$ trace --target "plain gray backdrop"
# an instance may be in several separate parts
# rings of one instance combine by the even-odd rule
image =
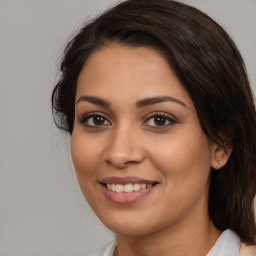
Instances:
[[[117,1],[115,0],[0,0],[0,84],[1,88],[0,99],[0,249],[0,256],[87,256],[88,252],[109,241],[113,236],[98,220],[88,206],[80,191],[72,164],[70,160],[69,143],[69,137],[61,133],[56,129],[52,120],[50,100],[51,92],[58,77],[58,65],[64,45],[86,20],[94,16]],[[245,60],[252,85],[256,87],[256,0],[179,0],[185,3],[191,4],[206,12],[224,27],[235,41]]]

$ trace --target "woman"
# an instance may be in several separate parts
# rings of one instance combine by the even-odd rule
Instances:
[[[82,28],[67,46],[61,67],[62,75],[53,92],[52,99],[53,111],[57,126],[71,135],[71,152],[79,183],[84,196],[96,214],[106,226],[116,234],[116,240],[92,255],[141,255],[196,255],[255,255],[256,229],[253,206],[256,189],[256,138],[254,130],[256,126],[255,109],[254,101],[243,61],[235,45],[223,29],[205,14],[194,8],[174,1],[152,0],[139,1],[131,0],[119,4]]]

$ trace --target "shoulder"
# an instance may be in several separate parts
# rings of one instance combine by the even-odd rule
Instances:
[[[241,244],[240,249],[239,256],[256,256],[256,246],[247,246],[246,244],[242,243]]]
[[[114,252],[116,246],[116,242],[117,241],[113,240],[111,241],[107,244],[101,248],[94,251],[90,254],[87,256],[113,256],[113,252]]]

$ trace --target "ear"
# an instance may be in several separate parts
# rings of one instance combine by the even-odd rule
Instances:
[[[220,169],[224,166],[225,166],[228,161],[229,158],[232,152],[232,146],[230,145],[224,145],[222,146],[215,144],[213,147],[211,167],[214,169]]]

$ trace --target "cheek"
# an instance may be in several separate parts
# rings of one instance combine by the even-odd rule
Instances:
[[[201,185],[205,183],[208,177],[211,164],[211,153],[206,136],[200,133],[199,134],[195,133],[185,132],[180,136],[176,136],[173,133],[173,137],[165,140],[164,142],[160,140],[156,143],[154,143],[154,150],[149,154],[151,157],[151,161],[162,174],[165,177],[164,180],[171,187],[181,185],[180,188],[190,185],[191,187],[194,184],[203,183]]]
[[[100,159],[99,154],[100,154],[99,149],[100,148],[96,146],[95,140],[93,144],[84,136],[83,136],[74,130],[71,139],[71,153],[73,162],[77,175],[78,180],[82,189],[84,186],[82,185],[86,184],[87,185],[93,182],[96,182],[96,178],[95,176],[97,172],[95,171],[99,160]]]
[[[209,185],[210,157],[210,149],[208,146],[207,140],[202,137],[192,136],[183,136],[176,139],[165,141],[164,143],[160,141],[154,144],[154,150],[151,154],[151,161],[154,165],[162,177],[161,195],[165,200],[154,203],[160,209],[162,209],[163,219],[174,219],[179,218],[196,207],[200,203],[207,204]]]

